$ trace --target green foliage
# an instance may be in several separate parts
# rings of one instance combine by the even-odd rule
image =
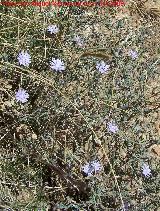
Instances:
[[[51,8],[43,8],[41,12],[39,7],[16,8],[1,9],[1,22],[0,83],[0,135],[1,159],[0,208],[4,210],[9,208],[13,210],[109,210],[139,210],[159,210],[159,154],[150,149],[154,145],[158,146],[158,132],[155,125],[158,119],[158,94],[159,90],[158,81],[158,56],[157,37],[159,29],[156,23],[141,22],[139,27],[135,27],[133,16],[123,17],[117,17],[118,9],[112,8],[105,8],[108,15],[98,17],[94,12],[94,8],[86,8],[93,15],[67,16],[68,8],[61,8],[60,12],[67,15],[55,17]],[[86,177],[82,171],[82,166],[93,160],[99,160],[103,167],[101,171],[90,177]],[[31,63],[29,67],[20,66],[17,60],[17,55],[22,50],[27,50],[31,56]],[[62,59],[67,69],[61,73],[51,70],[49,65],[52,57]],[[27,103],[22,104],[16,101],[15,94],[20,86],[29,93],[29,99]],[[96,62],[103,60],[110,65],[109,71],[103,75],[96,68]],[[146,163],[151,167],[152,174],[149,178],[142,175],[142,163]],[[57,35],[47,33],[47,26],[57,24],[61,31]],[[118,133],[111,133],[106,126],[113,119],[119,128]],[[72,41],[75,34],[84,37],[84,48],[79,46]],[[130,49],[137,50],[138,58],[134,60],[128,55]],[[74,10],[78,8],[69,8]]]

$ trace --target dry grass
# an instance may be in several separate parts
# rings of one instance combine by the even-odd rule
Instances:
[[[140,1],[129,1],[125,8],[104,8],[105,14],[97,15],[93,8],[85,8],[86,13],[79,18],[73,16],[52,17],[53,8],[25,8],[10,8],[6,11],[1,8],[1,36],[0,93],[0,125],[1,161],[0,208],[4,210],[9,208],[13,210],[109,210],[159,210],[159,159],[160,155],[158,138],[160,134],[159,125],[159,46],[159,2],[148,2],[140,5]],[[85,163],[98,158],[104,169],[92,177],[85,177],[81,168]],[[52,72],[48,66],[50,59],[55,56],[63,59],[67,65],[67,70],[62,73]],[[24,68],[17,63],[17,53],[23,49],[28,49],[32,57],[32,62],[29,68]],[[23,105],[15,101],[15,93],[20,86],[29,91],[29,102]],[[112,66],[108,74],[101,74],[96,70],[95,63],[101,59],[107,62]],[[60,27],[60,33],[56,36],[52,36],[46,32],[47,25],[57,23]],[[113,134],[108,131],[106,125],[111,119],[115,120],[119,128],[118,134]],[[152,171],[152,176],[148,178],[143,177],[141,168],[143,163],[148,163]],[[80,34],[84,39],[84,48],[79,48],[73,41],[73,34]],[[139,58],[133,61],[128,55],[130,49],[138,50]],[[48,16],[43,13],[47,12]]]

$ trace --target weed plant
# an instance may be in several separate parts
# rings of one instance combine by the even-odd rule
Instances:
[[[131,0],[122,8],[103,8],[104,14],[97,14],[96,8],[71,8],[67,7],[63,15],[54,16],[55,8],[51,7],[7,7],[1,6],[0,21],[1,34],[0,69],[0,130],[1,162],[0,205],[1,210],[74,210],[97,211],[118,210],[158,211],[160,198],[159,186],[160,182],[159,169],[160,146],[158,140],[160,132],[158,118],[159,101],[158,97],[159,89],[159,36],[159,18],[154,18],[144,11],[142,16],[138,15],[145,7],[135,7],[139,4]],[[27,54],[23,55],[19,56],[22,52]],[[46,30],[51,26],[50,31]]]

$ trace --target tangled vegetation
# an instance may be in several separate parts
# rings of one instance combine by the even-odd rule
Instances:
[[[159,163],[160,153],[160,145],[158,141],[160,133],[159,114],[159,56],[160,52],[159,43],[159,3],[155,1],[128,1],[124,7],[106,7],[97,11],[98,7],[64,7],[60,15],[56,7],[5,7],[1,5],[0,14],[1,20],[0,85],[0,135],[1,155],[0,206],[1,210],[58,210],[91,210],[95,211],[118,210],[158,211],[160,198],[160,167]]]

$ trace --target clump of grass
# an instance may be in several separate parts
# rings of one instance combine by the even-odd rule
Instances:
[[[55,17],[51,15],[53,8],[37,8],[29,7],[24,9],[16,7],[1,11],[1,48],[0,81],[1,85],[0,92],[0,109],[1,171],[0,196],[1,200],[0,209],[24,210],[159,210],[159,149],[158,137],[159,133],[158,118],[159,103],[158,98],[159,89],[158,82],[158,30],[157,21],[147,22],[143,19],[138,24],[129,12],[125,16],[120,12],[120,8],[105,8],[107,13],[103,16],[96,15],[93,8],[85,8],[86,12],[78,17],[66,15]],[[83,38],[83,42],[79,45],[75,36]],[[19,52],[27,52],[24,57]]]

